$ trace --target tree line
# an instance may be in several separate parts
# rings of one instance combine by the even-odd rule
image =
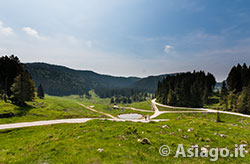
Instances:
[[[112,104],[118,104],[120,103],[125,104],[129,104],[133,102],[137,102],[146,101],[147,98],[151,96],[150,95],[146,93],[139,92],[137,93],[136,93],[132,95],[123,96],[119,95],[112,96],[110,102]]]
[[[155,94],[157,99],[160,103],[176,106],[197,107],[202,107],[203,105],[208,103],[208,97],[212,95],[213,93],[213,89],[216,84],[216,81],[214,76],[210,73],[205,74],[204,70],[199,72],[193,71],[195,72],[190,72],[177,74],[174,76],[168,76],[161,81],[158,82],[158,86],[157,90]]]
[[[229,111],[233,111],[248,114],[250,114],[250,66],[248,66],[244,63],[243,65],[238,64],[237,66],[233,66],[228,75],[227,80],[223,81],[221,90],[220,99],[220,105],[222,109]]]
[[[34,83],[30,74],[25,67],[16,56],[12,55],[10,56],[4,56],[0,57],[0,99],[2,99],[6,102],[9,100],[14,104],[21,106],[25,105],[25,101],[32,101],[35,96],[35,87]],[[38,93],[39,97],[44,97],[44,93],[42,94]],[[42,88],[40,88],[41,93],[42,92]]]
[[[147,93],[136,89],[126,88],[122,89],[118,89],[102,88],[104,89],[99,89],[95,90],[95,93],[102,98],[111,98],[110,104],[117,103],[129,104],[133,102],[138,102],[145,101],[147,97],[149,97],[151,96]]]

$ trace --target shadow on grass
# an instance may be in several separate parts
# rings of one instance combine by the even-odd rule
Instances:
[[[11,111],[2,111],[2,113],[0,113],[0,120],[1,118],[5,118],[20,117],[26,115],[30,110],[34,108],[33,106],[26,104],[22,106],[17,106],[14,108],[14,112],[13,110]]]
[[[16,113],[15,116],[20,116],[18,117],[26,115],[32,108],[33,108],[35,107],[25,104],[24,106],[20,106],[16,107],[15,108]]]

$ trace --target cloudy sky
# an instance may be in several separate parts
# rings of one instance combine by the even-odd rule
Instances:
[[[231,67],[236,64],[245,62],[250,65],[250,0],[179,0],[73,0],[11,0],[9,1],[0,1],[0,55],[8,55],[13,54],[18,55],[22,62],[45,62],[67,66],[71,68],[86,70],[92,70],[99,73],[123,76],[145,76],[184,71],[201,70],[209,71],[215,75],[218,81],[225,79]]]

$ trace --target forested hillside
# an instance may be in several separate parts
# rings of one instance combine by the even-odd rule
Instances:
[[[116,77],[107,75],[103,75],[96,73],[92,71],[83,71],[70,69],[66,67],[56,65],[52,65],[44,63],[25,63],[27,69],[31,74],[32,77],[35,82],[36,87],[42,84],[45,93],[51,95],[62,96],[74,94],[78,94],[80,95],[86,93],[90,90],[94,90],[99,96],[104,97],[110,97],[118,94],[122,95],[125,90],[129,89],[129,92],[133,92],[132,90],[137,91],[154,93],[157,87],[157,82],[167,75],[151,76],[146,78],[128,77]]]

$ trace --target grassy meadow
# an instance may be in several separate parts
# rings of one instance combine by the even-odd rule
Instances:
[[[175,152],[178,144],[182,144],[186,147],[190,147],[197,144],[201,147],[205,146],[222,148],[227,146],[233,153],[234,144],[250,144],[249,120],[227,115],[221,119],[226,121],[217,124],[214,120],[216,115],[207,116],[206,114],[182,114],[181,117],[176,114],[164,114],[162,118],[170,118],[170,120],[165,122],[153,123],[114,122],[103,120],[94,120],[81,124],[63,124],[25,128],[5,130],[0,130],[0,142],[1,146],[0,153],[0,161],[4,163],[93,163],[146,163],[150,164],[155,163],[198,163],[215,163],[206,158],[175,158]],[[250,157],[247,153],[245,158],[219,158],[216,163],[249,163]],[[158,150],[161,145],[168,145],[172,150],[169,157],[160,156]],[[150,141],[150,144],[143,144],[137,140],[143,140],[141,139],[146,138]],[[225,134],[225,139],[215,134]],[[194,131],[187,132],[190,127]]]
[[[178,144],[183,144],[185,149],[194,145],[201,147],[214,148],[221,148],[225,147],[229,148],[230,152],[234,152],[234,145],[246,144],[249,152],[250,136],[250,119],[226,114],[220,114],[221,122],[216,122],[216,114],[208,113],[170,113],[160,115],[155,119],[169,119],[168,121],[162,122],[139,123],[131,122],[119,122],[104,120],[93,120],[85,123],[73,124],[61,124],[42,126],[14,129],[0,130],[0,164],[5,163],[23,163],[27,164],[32,163],[87,163],[91,164],[110,163],[120,163],[125,164],[144,163],[148,164],[157,163],[180,163],[215,163],[210,161],[210,158],[176,158],[175,153]],[[46,95],[45,99],[37,99],[33,102],[29,102],[27,107],[23,108],[18,107],[9,103],[0,102],[0,114],[9,113],[13,113],[13,116],[9,118],[0,118],[0,124],[29,121],[44,120],[67,118],[84,118],[88,117],[95,118],[106,117],[91,111],[77,104],[81,103],[94,109],[116,116],[123,113],[154,114],[149,112],[141,112],[128,109],[114,109],[109,99],[101,99],[93,94],[91,99],[81,98],[78,96],[58,97]],[[249,163],[250,155],[248,153],[245,158],[235,158],[229,157],[225,158],[219,157],[216,163]],[[152,110],[150,100],[142,102],[129,104],[117,104],[118,106],[131,107],[147,110]],[[168,145],[172,151],[168,157],[161,156],[158,149],[163,145]],[[175,110],[158,106],[160,111]],[[142,144],[142,139],[146,139],[150,142],[147,144]]]
[[[100,117],[104,117],[97,113],[91,111],[77,104],[78,100],[73,97],[75,96],[67,97],[62,97],[50,96],[46,95],[45,99],[35,99],[35,101],[31,102],[27,102],[27,106],[25,107],[19,107],[14,105],[10,103],[4,103],[1,99],[0,102],[0,116],[6,115],[10,118],[0,118],[0,124],[7,123],[22,122],[27,121],[48,120],[56,119],[75,118],[84,118],[89,117],[93,118]]]

